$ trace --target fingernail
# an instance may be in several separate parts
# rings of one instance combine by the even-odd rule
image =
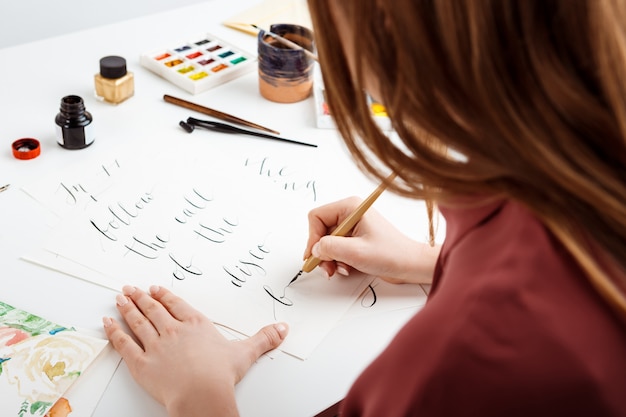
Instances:
[[[107,328],[111,326],[112,324],[112,322],[111,318],[107,317],[103,317],[102,320],[104,327]]]
[[[349,271],[345,266],[341,265],[337,265],[337,272],[341,275],[345,276],[349,276]]]
[[[278,323],[274,325],[274,326],[277,331],[282,339],[284,339],[286,336],[288,329],[287,325],[284,323]]]
[[[154,295],[156,294],[160,291],[160,287],[156,285],[151,285],[149,289],[150,295]]]
[[[121,294],[118,294],[116,297],[116,302],[118,306],[123,306],[127,304],[128,302],[128,301],[127,297]]]
[[[137,289],[133,286],[127,285],[125,285],[122,289],[123,294],[128,296],[132,295],[135,291]]]
[[[319,247],[319,242],[314,244],[311,250],[313,255],[314,256],[318,258],[319,258],[320,254]]]

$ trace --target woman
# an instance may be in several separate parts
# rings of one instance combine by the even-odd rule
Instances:
[[[331,237],[326,234],[359,203],[352,198],[312,210],[305,257],[314,253],[327,273],[348,275],[353,268],[399,283],[434,281],[427,305],[415,315],[355,383],[343,403],[341,416],[517,416],[626,416],[626,207],[626,3],[620,0],[460,1],[309,0],[330,108],[344,140],[363,171],[383,182],[391,170],[399,175],[389,188],[399,194],[437,203],[446,220],[447,232],[442,250],[410,241],[371,210],[348,237]],[[144,347],[139,347],[112,319],[105,318],[105,330],[140,384],[168,408],[171,415],[237,415],[233,388],[260,354],[277,346],[286,334],[285,324],[270,325],[234,348],[218,336],[207,320],[165,289],[154,288],[151,295],[128,287],[118,301],[120,311]],[[176,390],[158,378],[172,352],[212,362],[199,369],[216,369],[209,374],[175,369]],[[399,140],[389,140],[371,119],[365,92],[385,104]]]

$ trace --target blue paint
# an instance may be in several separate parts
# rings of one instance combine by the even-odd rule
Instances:
[[[54,329],[53,329],[49,331],[50,336],[51,335],[54,335],[62,331],[69,330],[65,327],[59,327]]]
[[[224,52],[220,54],[219,55],[220,58],[225,58],[229,56],[234,55],[234,52],[230,51],[225,51],[227,52]]]

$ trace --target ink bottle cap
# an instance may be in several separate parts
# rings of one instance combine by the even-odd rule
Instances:
[[[123,57],[115,56],[108,56],[100,59],[100,75],[105,78],[111,79],[115,79],[123,77],[127,74],[126,61]]]
[[[95,138],[92,122],[93,120],[92,115],[86,110],[84,102],[81,97],[74,95],[70,95],[62,98],[59,112],[56,116],[55,120],[57,127],[57,141],[59,145],[67,149],[82,149],[92,144]]]
[[[100,59],[100,72],[95,75],[95,89],[97,98],[114,104],[118,104],[131,97],[134,93],[134,77],[132,72],[127,71],[126,61],[123,57],[117,56],[107,56]]]

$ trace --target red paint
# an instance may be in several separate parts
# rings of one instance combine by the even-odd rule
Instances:
[[[188,59],[193,59],[203,55],[202,53],[198,51],[198,52],[193,53],[188,55],[187,56]]]

